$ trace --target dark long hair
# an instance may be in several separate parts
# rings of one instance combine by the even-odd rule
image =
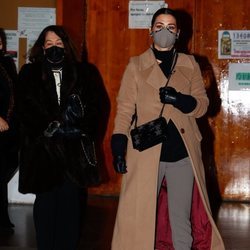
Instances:
[[[2,42],[3,47],[2,50],[3,48],[3,52],[5,55],[7,43],[6,38],[6,34],[3,28],[0,28],[0,35]]]
[[[34,63],[35,62],[42,62],[44,59],[44,51],[43,47],[45,42],[46,35],[49,31],[53,32],[58,36],[60,37],[64,45],[65,51],[65,60],[68,62],[75,62],[78,60],[77,56],[76,49],[72,41],[62,26],[56,25],[50,25],[43,29],[35,43],[31,49],[29,54],[29,58],[30,62]]]
[[[171,15],[176,19],[177,27],[179,26],[178,17],[177,11],[176,13],[173,9],[167,8],[161,8],[157,10],[154,14],[151,21],[151,26],[152,28],[154,24],[157,17],[162,14],[167,14]]]

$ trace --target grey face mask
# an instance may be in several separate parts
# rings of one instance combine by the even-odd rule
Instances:
[[[172,47],[175,43],[178,35],[177,34],[170,31],[166,28],[162,29],[158,31],[155,31],[152,33],[154,41],[155,44],[162,48],[168,48]]]

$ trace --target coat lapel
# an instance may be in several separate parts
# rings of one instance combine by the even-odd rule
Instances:
[[[142,72],[142,76],[145,80],[146,83],[149,84],[156,89],[158,89],[166,84],[168,79],[166,77],[159,66],[151,49],[146,50],[140,57],[139,55],[139,67]],[[168,84],[168,86],[173,86],[176,90],[181,92],[183,90],[187,87],[183,82],[187,82],[187,76],[189,76],[190,72],[193,68],[193,66],[190,60],[186,60],[181,53],[178,53],[178,56],[174,71]]]
[[[139,68],[142,72],[142,76],[145,80],[145,82],[149,84],[156,89],[160,89],[159,88],[164,86],[167,80],[167,79],[161,70],[159,66],[151,49],[146,50],[140,57],[139,55]]]
[[[73,89],[75,88],[77,79],[76,78],[76,74],[74,68],[69,65],[65,65],[65,67],[63,67],[62,78],[62,82],[60,92],[61,90],[61,105],[62,107],[66,104],[68,96],[73,93]]]
[[[40,98],[44,104],[44,108],[46,109],[48,113],[57,113],[59,109],[59,105],[58,105],[56,89],[54,77],[52,72],[45,63],[42,65],[42,69],[40,69],[41,65],[36,65],[36,70],[34,73],[34,79],[40,79],[39,82],[40,86],[37,88],[41,90],[41,94]]]

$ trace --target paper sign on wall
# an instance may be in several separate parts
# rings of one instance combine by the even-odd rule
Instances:
[[[19,7],[18,10],[18,27],[19,37],[23,38],[27,38],[27,46],[26,51],[28,52],[29,50],[37,39],[42,30],[46,27],[50,25],[55,25],[56,23],[56,9],[54,8],[48,8],[26,7]],[[26,62],[28,62],[28,59],[26,59]]]
[[[164,2],[166,1],[129,1],[129,28],[132,29],[146,29],[150,28],[151,24],[151,20],[154,13],[158,10],[158,9],[169,6]]]
[[[218,58],[221,59],[226,59],[245,58],[250,58],[250,30],[219,30],[218,33]]]
[[[55,24],[56,22],[56,9],[54,8],[49,8],[23,7],[19,7],[18,10],[18,26],[19,36],[22,37],[33,36],[37,37],[40,33],[46,26]]]
[[[250,63],[229,63],[229,90],[250,90]]]

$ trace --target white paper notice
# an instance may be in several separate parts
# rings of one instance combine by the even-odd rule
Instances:
[[[167,4],[163,1],[129,1],[129,28],[132,29],[146,29],[150,28],[151,24],[151,20],[154,13],[159,9],[165,7],[167,7]]]
[[[54,25],[56,22],[56,9],[54,8],[37,8],[23,7],[19,7],[18,10],[18,28],[19,36],[22,37],[26,37],[31,36],[37,38],[40,33],[46,26],[50,25]]]
[[[250,30],[219,30],[218,33],[218,58],[221,59],[226,59],[245,58],[250,58]]]
[[[250,90],[250,63],[230,63],[229,66],[229,90]]]

